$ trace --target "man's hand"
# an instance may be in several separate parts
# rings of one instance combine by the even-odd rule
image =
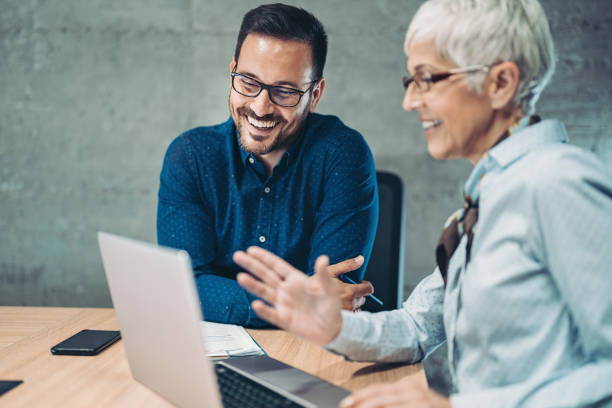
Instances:
[[[337,336],[342,326],[340,292],[339,283],[328,271],[328,256],[320,256],[315,263],[315,274],[309,277],[272,253],[259,247],[250,247],[246,252],[236,251],[232,260],[255,276],[244,273],[237,274],[237,280],[240,285],[269,303],[269,305],[258,299],[252,303],[253,309],[259,316],[273,324],[305,339],[320,345],[325,345]]]
[[[353,311],[358,311],[361,306],[365,303],[365,296],[372,294],[374,291],[372,284],[368,281],[362,281],[361,283],[355,284],[346,283],[340,280],[340,275],[356,270],[363,265],[364,258],[362,255],[328,266],[328,272],[333,276],[339,279],[340,283],[340,297],[343,309]]]
[[[340,408],[380,408],[384,407],[435,408],[451,408],[450,401],[446,398],[420,385],[416,385],[408,378],[404,378],[395,382],[374,384],[360,390],[345,398],[340,404]]]

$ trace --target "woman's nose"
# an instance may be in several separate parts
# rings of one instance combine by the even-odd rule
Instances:
[[[414,90],[414,86],[408,86],[405,92],[404,97],[402,103],[402,108],[407,111],[412,111],[417,109],[421,106],[422,102],[421,96],[416,92]]]

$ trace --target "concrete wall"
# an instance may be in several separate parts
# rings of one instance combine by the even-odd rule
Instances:
[[[0,305],[110,306],[110,300],[95,239],[96,230],[105,230],[155,242],[155,216],[159,172],[165,148],[177,134],[196,125],[219,123],[227,118],[228,68],[242,14],[259,3],[245,0],[0,0]],[[428,156],[417,116],[401,111],[402,88],[400,79],[405,71],[402,43],[405,29],[420,0],[315,0],[289,2],[307,8],[320,18],[329,31],[330,46],[326,76],[328,86],[319,110],[337,115],[364,134],[375,155],[377,167],[401,173],[407,188],[407,213],[406,280],[407,292],[433,268],[433,251],[443,221],[460,203],[461,186],[471,167],[467,162],[436,162]],[[559,52],[559,70],[541,99],[539,112],[545,117],[562,117],[575,143],[595,152],[612,168],[612,143],[608,126],[612,116],[612,59],[609,47],[612,20],[609,0],[544,0]]]

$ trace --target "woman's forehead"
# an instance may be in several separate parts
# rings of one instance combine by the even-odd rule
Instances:
[[[407,67],[408,71],[413,72],[419,69],[446,69],[455,68],[457,64],[455,64],[447,58],[443,57],[441,52],[436,48],[433,42],[412,43],[406,50],[407,62]]]

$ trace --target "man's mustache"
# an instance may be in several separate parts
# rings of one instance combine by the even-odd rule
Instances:
[[[246,115],[261,121],[278,121],[282,122],[283,120],[282,118],[278,117],[273,114],[268,114],[263,116],[259,116],[256,114],[250,109],[246,107],[241,107],[237,109],[237,113],[241,115]]]

